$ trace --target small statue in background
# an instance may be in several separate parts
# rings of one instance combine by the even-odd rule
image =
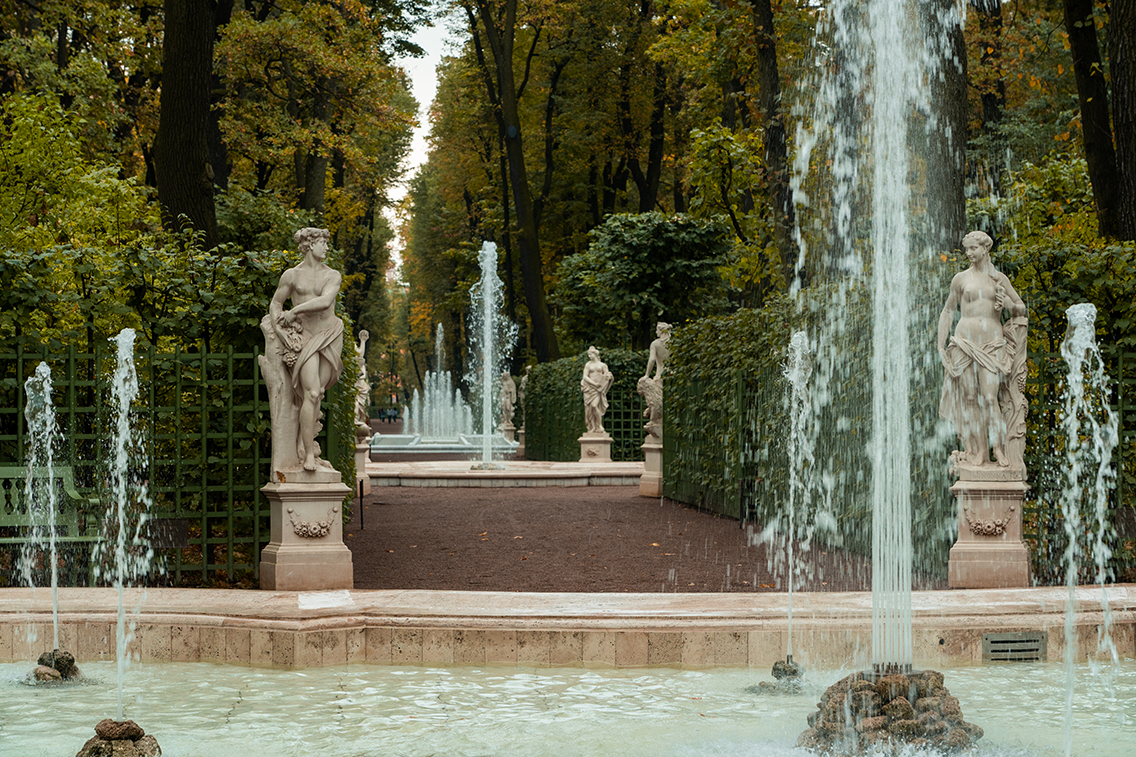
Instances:
[[[657,337],[650,345],[647,366],[644,374],[639,380],[637,386],[638,393],[643,396],[647,405],[642,415],[649,419],[644,428],[648,435],[647,443],[661,444],[663,435],[663,375],[666,361],[669,357],[669,341],[671,334],[671,325],[665,322],[659,321],[656,326]],[[651,368],[655,367],[655,375],[651,376]]]
[[[952,454],[952,470],[957,472],[960,465],[980,468],[991,464],[991,447],[998,467],[1021,471],[1021,479],[1025,480],[1024,451],[1027,404],[1024,393],[1026,374],[1026,336],[1028,321],[1026,307],[1007,277],[996,269],[989,258],[993,240],[986,234],[977,230],[964,236],[963,247],[972,265],[954,276],[938,325],[937,348],[946,372],[940,406],[940,416],[954,423],[962,449]],[[956,309],[962,314],[954,333],[950,335],[951,322]],[[1003,325],[1002,317],[1004,310],[1009,318]]]
[[[648,420],[644,427],[644,431],[648,434],[647,443],[658,444],[662,443],[663,430],[662,413],[663,395],[662,380],[643,376],[638,380],[637,389],[638,393],[643,396],[647,406],[642,415]]]
[[[360,330],[356,347],[356,354],[358,370],[358,376],[355,386],[356,390],[355,407],[356,436],[362,439],[369,438],[371,434],[369,412],[371,387],[368,380],[365,351],[370,332],[366,330]]]
[[[654,380],[661,380],[663,374],[665,363],[669,356],[669,348],[668,344],[671,334],[671,325],[665,322],[659,321],[656,326],[657,337],[651,344],[649,348],[649,355],[644,377],[649,377],[653,366],[655,369]]]
[[[499,393],[501,413],[501,417],[499,428],[504,429],[512,424],[517,400],[517,388],[513,378],[507,370],[501,374]]]
[[[606,365],[599,358],[599,350],[592,345],[587,351],[589,358],[583,369],[583,376],[581,380],[581,387],[584,397],[586,427],[589,434],[605,434],[602,421],[608,407],[607,394],[615,378]]]
[[[525,367],[525,371],[519,383],[518,392],[518,407],[520,408],[522,415],[522,427],[523,425],[525,406],[525,395],[527,388],[527,384],[532,367],[531,363]]]

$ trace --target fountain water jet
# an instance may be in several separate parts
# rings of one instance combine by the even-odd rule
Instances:
[[[1100,586],[1103,618],[1098,628],[1098,652],[1105,654],[1114,667],[1120,660],[1111,635],[1112,618],[1108,595],[1111,522],[1108,518],[1108,500],[1116,474],[1111,457],[1119,441],[1118,420],[1108,401],[1108,379],[1095,337],[1096,307],[1088,303],[1074,305],[1067,309],[1068,331],[1060,351],[1068,367],[1063,420],[1066,447],[1067,479],[1061,503],[1068,542],[1064,554],[1068,598],[1066,607],[1064,663],[1066,679],[1065,704],[1065,755],[1072,755],[1073,690],[1075,685],[1074,666],[1077,643],[1075,628],[1076,596],[1083,547],[1080,540],[1085,526],[1082,521],[1082,507],[1091,512],[1094,541],[1091,547],[1096,583]],[[1092,481],[1086,492],[1085,478]]]
[[[494,467],[492,462],[495,422],[494,401],[497,397],[497,382],[516,342],[516,326],[500,316],[504,302],[502,283],[497,274],[497,245],[485,240],[479,254],[481,278],[470,290],[471,304],[471,370],[466,376],[473,391],[475,404],[480,406],[481,426],[482,469]]]
[[[131,420],[131,405],[138,395],[139,387],[134,361],[134,329],[125,329],[110,341],[115,342],[117,361],[111,388],[115,416],[112,432],[108,477],[110,499],[104,524],[104,538],[95,549],[95,560],[101,567],[104,556],[109,564],[110,577],[118,595],[116,632],[117,690],[117,721],[123,721],[123,686],[127,664],[127,648],[133,636],[133,629],[127,627],[124,591],[126,586],[149,572],[153,553],[144,534],[150,503],[147,482],[130,470],[141,458],[142,445],[134,431]]]
[[[54,478],[54,441],[56,433],[55,413],[52,398],[52,381],[50,367],[42,361],[25,383],[25,417],[28,425],[29,449],[24,495],[31,523],[31,537],[21,550],[21,573],[25,583],[34,588],[32,570],[36,555],[43,548],[43,535],[46,530],[52,592],[53,650],[59,650],[58,581],[58,560],[56,538],[56,490]],[[44,497],[37,496],[36,477],[32,474],[39,469],[47,473],[43,479]]]

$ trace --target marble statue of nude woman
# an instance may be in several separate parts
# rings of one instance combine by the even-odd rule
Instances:
[[[963,237],[963,248],[971,264],[969,268],[955,275],[938,324],[937,349],[945,369],[945,378],[940,405],[940,416],[954,423],[962,449],[953,456],[956,461],[974,467],[990,465],[990,448],[999,467],[1024,470],[1025,399],[1024,395],[1027,313],[1025,305],[1006,275],[996,269],[990,259],[991,237],[977,230]],[[952,336],[949,329],[956,309],[961,316]],[[1001,320],[1004,310],[1008,317],[1006,324]]]

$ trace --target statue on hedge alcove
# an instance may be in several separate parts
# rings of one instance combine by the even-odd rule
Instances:
[[[586,427],[589,434],[604,434],[603,417],[608,407],[607,393],[614,381],[614,377],[606,365],[599,358],[599,350],[592,345],[587,352],[590,360],[584,365],[581,387],[584,397]]]

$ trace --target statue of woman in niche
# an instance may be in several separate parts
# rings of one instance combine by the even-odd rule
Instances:
[[[586,427],[589,434],[605,434],[602,420],[608,406],[607,393],[614,380],[614,376],[609,370],[606,364],[599,359],[599,350],[592,345],[587,351],[589,358],[588,362],[584,365],[581,387],[584,397]]]
[[[937,348],[946,372],[940,406],[940,416],[954,423],[962,449],[951,456],[953,461],[976,468],[991,464],[990,449],[999,467],[1020,470],[1023,480],[1026,402],[1024,394],[1025,377],[1027,314],[1025,305],[1006,276],[995,268],[990,259],[992,240],[987,234],[976,230],[963,237],[963,248],[972,265],[954,277],[938,325]],[[949,329],[956,309],[960,311],[961,317],[952,336]],[[1003,312],[1009,315],[1006,324],[1002,320]]]
[[[517,400],[517,390],[515,382],[511,375],[508,371],[504,371],[500,377],[499,388],[499,396],[501,412],[501,417],[499,428],[504,429],[512,424]]]

